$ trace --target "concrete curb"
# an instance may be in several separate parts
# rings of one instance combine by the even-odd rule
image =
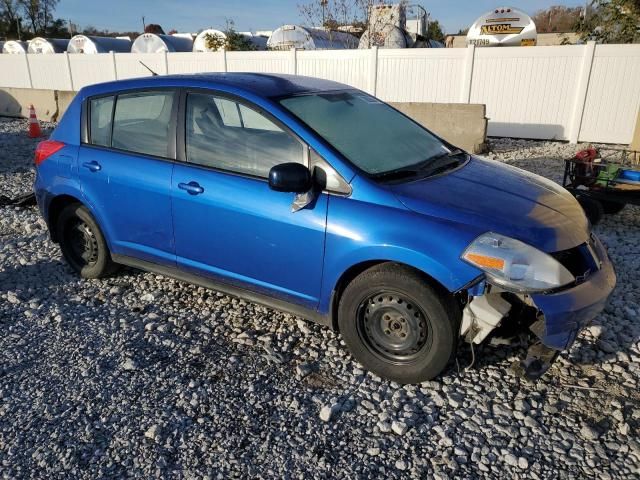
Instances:
[[[68,91],[29,89],[4,87],[0,89],[0,115],[12,117],[22,117],[27,118],[29,115],[29,106],[33,103],[38,120],[49,121],[57,121],[62,115],[74,97],[76,92]]]
[[[483,153],[486,149],[486,141],[488,120],[486,116],[486,106],[482,104],[440,103],[428,103],[409,102],[405,103],[391,103],[395,108],[451,143],[471,153]]]

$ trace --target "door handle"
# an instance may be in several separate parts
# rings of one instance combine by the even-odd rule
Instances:
[[[197,182],[193,181],[192,181],[188,183],[180,183],[178,184],[178,188],[179,188],[186,191],[191,195],[196,195],[200,194],[204,192],[204,188],[200,186]]]
[[[96,172],[101,170],[101,166],[98,162],[94,161],[90,161],[92,162],[85,162],[81,165],[86,168],[92,172]]]

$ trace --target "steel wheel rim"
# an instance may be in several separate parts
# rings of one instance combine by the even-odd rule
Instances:
[[[68,252],[74,262],[80,266],[93,265],[97,262],[99,253],[97,239],[94,233],[88,224],[79,219],[70,221],[65,230],[65,240],[68,247]]]
[[[359,305],[357,315],[358,334],[363,342],[372,353],[384,361],[395,363],[407,363],[414,359],[430,346],[431,340],[429,319],[417,303],[407,296],[396,292],[386,291],[366,297]]]

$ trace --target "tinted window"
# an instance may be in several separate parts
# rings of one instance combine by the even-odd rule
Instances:
[[[102,97],[90,101],[90,143],[94,145],[105,146],[110,146],[112,112],[114,101],[114,97]]]
[[[345,91],[300,95],[280,100],[281,104],[313,129],[359,168],[371,174],[378,174],[418,164],[448,153],[448,148],[437,138],[428,131],[378,99],[360,91]]]
[[[115,111],[112,144],[114,148],[151,155],[164,157],[168,156],[169,138],[169,128],[174,97],[173,92],[142,92],[121,95],[117,96]]]
[[[265,117],[257,112],[243,105],[239,105],[239,111],[242,117],[243,125],[246,128],[250,128],[264,130],[276,131],[280,131],[279,127],[270,121]]]
[[[186,119],[186,150],[188,162],[266,178],[271,167],[286,162],[304,163],[304,152],[302,144],[263,115],[248,107],[230,100],[204,94],[189,94],[187,98]]]
[[[239,110],[236,103],[226,99],[220,98],[215,98],[214,101],[219,112],[221,117],[222,122],[225,126],[230,127],[242,127]]]

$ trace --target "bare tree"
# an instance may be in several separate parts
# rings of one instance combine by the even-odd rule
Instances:
[[[40,0],[41,8],[42,12],[41,17],[41,32],[44,33],[48,30],[51,22],[53,22],[53,14],[57,5],[59,2],[59,0]]]
[[[536,12],[532,17],[538,33],[569,32],[573,30],[583,11],[583,7],[552,6],[547,9]]]
[[[341,26],[350,25],[359,20],[360,10],[357,5],[364,0],[315,0],[307,3],[298,5],[299,14],[303,18],[303,22],[310,27],[323,27],[330,30],[334,30]]]
[[[0,21],[2,25],[2,33],[6,36],[17,34],[19,27],[18,25],[21,20],[20,13],[19,14],[20,7],[17,0],[0,0]]]
[[[36,35],[40,33],[44,34],[53,20],[53,13],[60,0],[18,0],[17,3],[27,18],[31,26],[31,30],[32,34]]]
[[[9,22],[15,22],[19,17],[19,5],[17,0],[0,0],[0,12],[3,18],[4,18]]]

